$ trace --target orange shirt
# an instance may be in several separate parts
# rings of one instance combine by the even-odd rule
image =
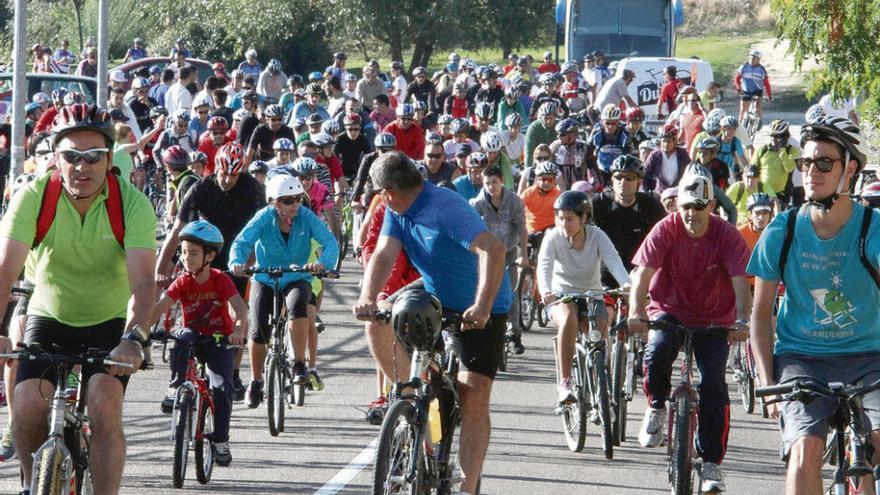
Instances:
[[[743,237],[748,247],[750,252],[753,252],[762,232],[753,229],[751,222],[748,222],[737,228]],[[748,276],[747,278],[750,284],[754,286],[754,276]]]
[[[554,225],[555,213],[553,207],[556,198],[561,194],[558,188],[554,186],[550,192],[545,193],[539,189],[539,186],[535,185],[525,189],[521,195],[525,209],[526,223],[528,233],[533,233],[542,231]]]

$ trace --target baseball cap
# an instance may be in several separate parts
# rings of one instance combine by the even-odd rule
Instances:
[[[463,157],[469,155],[471,152],[471,146],[467,143],[459,143],[456,148],[455,157]]]
[[[760,58],[762,55],[760,51],[756,49],[753,49],[749,51],[749,56],[751,57],[753,57],[751,56]]]
[[[691,204],[708,205],[710,201],[714,199],[714,189],[712,183],[706,178],[702,176],[693,174],[686,174],[681,180],[678,186],[678,205],[682,206]]]
[[[678,189],[675,187],[672,187],[664,189],[661,195],[661,201],[664,200],[671,198],[677,198],[678,194]]]
[[[126,78],[124,72],[121,70],[114,70],[110,72],[109,77],[110,80],[116,82],[125,82]]]

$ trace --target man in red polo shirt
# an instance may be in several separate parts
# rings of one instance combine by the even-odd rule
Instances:
[[[396,111],[397,115],[397,119],[385,127],[384,132],[394,135],[397,143],[396,149],[404,153],[410,158],[414,160],[419,160],[423,158],[425,143],[424,136],[424,132],[421,126],[414,122],[415,109],[413,105],[407,103],[399,106]]]

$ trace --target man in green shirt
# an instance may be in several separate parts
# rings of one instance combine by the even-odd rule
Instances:
[[[533,160],[532,156],[536,148],[541,144],[550,144],[557,138],[557,134],[555,130],[558,108],[555,102],[546,102],[538,109],[537,116],[537,120],[530,125],[527,131],[525,141],[525,166],[531,166]]]
[[[154,300],[155,215],[148,200],[127,181],[118,180],[118,190],[110,184],[109,175],[115,134],[107,113],[95,107],[81,104],[64,108],[56,119],[53,140],[61,180],[54,218],[42,239],[37,239],[38,212],[51,195],[46,190],[52,176],[47,175],[33,182],[15,196],[0,226],[0,299],[7,300],[28,255],[32,251],[34,292],[29,307],[23,342],[40,344],[45,350],[59,345],[66,352],[79,353],[84,346],[110,351],[109,360],[132,364],[132,368],[113,366],[83,366],[82,373],[89,386],[88,405],[92,435],[90,449],[92,481],[95,493],[118,493],[126,453],[122,421],[122,404],[128,377],[142,364],[142,344],[148,336],[146,325]],[[45,364],[23,360],[19,363],[13,408],[13,430],[25,486],[30,484],[33,452],[46,440],[48,403],[44,398],[55,388]],[[119,200],[125,236],[113,229],[108,198]],[[0,336],[0,353],[8,350],[9,341]],[[1,305],[0,319],[7,307]]]

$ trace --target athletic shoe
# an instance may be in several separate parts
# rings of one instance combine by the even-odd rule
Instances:
[[[521,341],[521,337],[508,332],[507,337],[508,342],[512,345],[513,353],[516,355],[521,355],[525,352],[525,348]]]
[[[263,388],[263,381],[258,381],[252,380],[247,390],[247,406],[252,409],[257,408],[262,402],[264,397]]]
[[[306,379],[308,373],[305,366],[304,362],[295,362],[293,366],[293,383],[298,384],[307,382],[307,377]]]
[[[321,319],[319,315],[316,314],[315,317],[316,332],[320,334],[321,333],[325,330],[325,325]]]
[[[244,401],[246,389],[240,377],[234,377],[233,379],[232,390],[233,402],[242,402]]]
[[[16,454],[11,427],[7,426],[3,433],[2,438],[0,438],[0,462],[10,461],[16,458]]]
[[[644,447],[657,447],[663,444],[664,436],[663,425],[667,418],[665,408],[655,409],[649,407],[644,416],[639,434],[639,442]]]
[[[558,384],[558,403],[561,405],[567,404],[575,401],[576,399],[571,386],[571,377],[569,377],[564,379],[562,383]]]
[[[324,385],[322,380],[318,374],[317,370],[308,370],[308,377],[312,390],[318,391],[322,391],[324,389]]]
[[[218,442],[216,443],[212,443],[212,447],[214,451],[214,459],[218,466],[225,467],[230,465],[232,461],[232,457],[228,442]]]
[[[724,492],[726,488],[723,478],[723,474],[720,465],[714,463],[704,462],[700,471],[701,487],[701,492],[706,494]]]
[[[166,414],[171,414],[173,410],[176,398],[176,388],[169,388],[164,399],[162,400],[161,405],[161,411]]]
[[[369,424],[378,426],[382,424],[388,405],[386,397],[380,396],[369,404],[366,416],[367,421]]]

